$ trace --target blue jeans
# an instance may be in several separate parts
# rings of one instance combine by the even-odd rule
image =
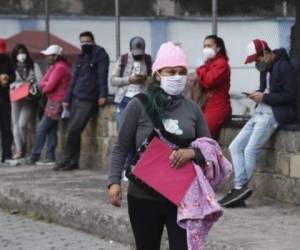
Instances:
[[[240,132],[234,139],[231,143],[229,147],[230,152],[235,174],[234,185],[235,188],[240,188],[249,182],[254,173],[256,161],[258,154],[263,146],[271,136],[278,126],[273,114],[261,113],[255,113],[252,117],[245,125]]]
[[[115,116],[116,124],[117,129],[119,129],[120,126],[121,116],[127,105],[132,98],[126,97],[125,96],[119,104],[118,104]]]
[[[55,150],[57,143],[57,136],[58,120],[54,120],[44,115],[41,120],[38,126],[34,147],[33,147],[30,158],[34,160],[38,160],[47,138],[47,144],[46,159],[49,160],[54,161],[55,159]]]

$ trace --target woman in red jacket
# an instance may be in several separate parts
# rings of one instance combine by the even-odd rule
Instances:
[[[226,51],[225,45],[223,39],[219,37],[214,35],[210,35],[205,38],[203,48],[204,46],[203,52],[205,59],[205,64],[197,68],[196,72],[200,80],[199,82],[205,93],[207,98],[206,102],[202,108],[210,131],[213,138],[217,138],[220,127],[224,122],[231,114],[230,98],[229,94],[230,84],[230,67],[228,63],[228,57]]]

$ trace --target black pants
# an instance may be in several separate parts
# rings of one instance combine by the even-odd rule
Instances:
[[[162,234],[164,226],[166,225],[168,235],[169,243],[169,250],[187,250],[186,230],[179,227],[176,221],[177,215],[177,207],[171,203],[167,201],[165,202],[146,199],[141,199],[128,195],[128,207],[130,220],[134,235],[136,244],[136,250],[159,250],[160,248]]]
[[[11,150],[13,138],[11,127],[11,106],[10,101],[8,96],[0,96],[0,125],[1,141],[2,155],[1,160],[3,163],[5,159],[10,159],[12,156],[12,150]]]
[[[63,155],[62,162],[66,164],[79,164],[80,153],[81,135],[89,120],[92,116],[97,110],[97,106],[96,102],[89,102],[81,101],[75,98],[72,102],[70,119],[67,131],[67,137]]]

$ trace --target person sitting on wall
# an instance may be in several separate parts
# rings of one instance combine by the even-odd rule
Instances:
[[[211,135],[215,140],[218,136],[219,130],[231,113],[230,98],[229,94],[230,84],[230,67],[228,63],[228,57],[223,39],[215,35],[209,35],[204,39],[203,48],[204,46],[203,52],[205,59],[205,64],[196,69],[196,72],[199,78],[199,83],[205,94],[206,100],[202,107]]]
[[[251,196],[252,190],[248,188],[248,184],[254,172],[257,157],[262,147],[269,139],[279,125],[292,122],[297,118],[296,107],[297,88],[296,71],[289,60],[286,50],[283,48],[272,50],[265,41],[258,39],[254,39],[248,46],[248,55],[245,64],[255,62],[255,67],[260,73],[260,89],[248,94],[249,98],[258,104],[251,118],[245,125],[239,133],[230,144],[229,149],[233,163],[235,176],[234,183],[234,187],[224,198],[219,201],[222,206],[226,207],[230,207],[243,204],[245,200]]]

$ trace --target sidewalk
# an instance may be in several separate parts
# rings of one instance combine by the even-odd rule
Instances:
[[[21,212],[35,212],[56,223],[91,233],[105,239],[117,241],[129,246],[133,242],[127,212],[124,193],[124,201],[121,208],[115,208],[108,204],[106,194],[107,190],[105,173],[101,173],[97,171],[83,170],[71,172],[54,172],[48,167],[27,166],[5,167],[0,166],[0,206],[12,209],[17,209]],[[225,209],[225,214],[215,225],[209,235],[208,249],[228,249],[283,250],[292,250],[299,249],[300,241],[300,208],[290,206],[266,199],[253,198],[249,200],[247,208]]]

